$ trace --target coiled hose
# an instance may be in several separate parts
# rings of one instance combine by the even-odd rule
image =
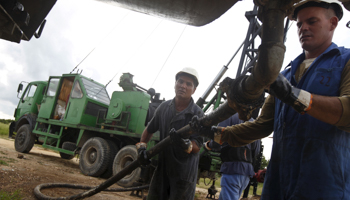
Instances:
[[[40,200],[56,200],[75,199],[80,199],[78,198],[72,198],[75,196],[67,197],[50,197],[43,194],[41,192],[42,189],[55,188],[63,188],[78,189],[89,190],[97,188],[98,187],[87,186],[74,184],[60,183],[43,183],[45,184],[41,184],[35,187],[34,192],[35,196]],[[137,190],[148,189],[149,187],[149,185],[143,185],[145,186],[141,186],[126,188],[115,188],[105,189],[102,191],[115,192],[123,192]],[[83,198],[85,197],[81,197],[79,198]]]

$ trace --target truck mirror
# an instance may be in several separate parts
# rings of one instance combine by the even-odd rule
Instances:
[[[17,90],[17,93],[20,93],[23,89],[23,85],[24,84],[20,83]]]
[[[24,84],[20,83],[17,90],[17,98],[21,98],[19,96],[23,89],[23,85]]]

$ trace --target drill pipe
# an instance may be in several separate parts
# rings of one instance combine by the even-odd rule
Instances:
[[[67,197],[50,197],[45,195],[41,193],[40,189],[59,187],[67,187],[66,184],[59,183],[55,183],[41,184],[35,187],[34,192],[35,196],[40,200],[70,200],[81,199],[92,196],[100,192],[105,190],[112,185],[117,182],[137,168],[141,166],[141,162],[138,158],[123,169],[115,175],[108,179],[104,182],[97,186],[89,190],[76,195],[71,196]],[[236,111],[229,107],[228,103],[226,101],[216,109],[207,115],[204,116],[198,120],[199,124],[203,126],[209,127],[213,125],[216,125],[220,122],[228,118],[232,115],[236,113]],[[148,159],[149,159],[158,154],[164,149],[170,145],[172,145],[172,141],[169,135],[146,152]],[[176,131],[178,135],[180,133],[182,138],[189,138],[192,134],[196,133],[196,129],[190,126],[191,125],[187,125]],[[74,187],[79,187],[75,185]]]
[[[241,88],[236,89],[236,95],[242,96],[240,98],[247,100],[239,103],[250,102],[250,100],[258,99],[267,87],[274,82],[278,75],[282,66],[285,51],[285,47],[283,43],[284,33],[284,18],[286,14],[286,10],[282,9],[283,1],[277,0],[268,0],[268,4],[258,9],[263,9],[261,13],[261,17],[263,21],[262,36],[262,42],[259,48],[258,61],[257,65],[252,69],[251,74],[243,83]],[[230,88],[231,90],[234,88]]]

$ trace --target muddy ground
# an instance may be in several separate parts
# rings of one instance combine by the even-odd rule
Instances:
[[[22,154],[15,151],[14,146],[14,140],[2,139],[0,137],[0,161],[1,161],[5,161],[8,165],[0,162],[0,190],[8,192],[13,192],[20,189],[23,199],[28,200],[35,200],[36,198],[33,191],[36,186],[43,183],[65,183],[95,186],[105,181],[105,179],[86,176],[80,173],[78,159],[66,160],[60,158],[59,154],[42,148],[39,146],[34,146],[29,154]],[[97,199],[109,200],[113,199],[124,200],[141,200],[141,197],[130,196],[131,192],[102,192],[86,199],[92,200]],[[61,197],[70,196],[84,191],[82,190],[77,190],[58,188],[54,188],[52,189],[46,189],[41,192],[44,194],[53,197]],[[206,199],[207,190],[198,188],[196,196],[196,200],[202,199]],[[23,158],[18,158],[18,154],[23,155]],[[120,187],[115,184],[111,187]],[[147,190],[143,192],[147,195]]]

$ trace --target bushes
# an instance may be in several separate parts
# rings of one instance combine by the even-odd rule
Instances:
[[[0,123],[7,124],[9,124],[15,120],[9,119],[0,119]]]

